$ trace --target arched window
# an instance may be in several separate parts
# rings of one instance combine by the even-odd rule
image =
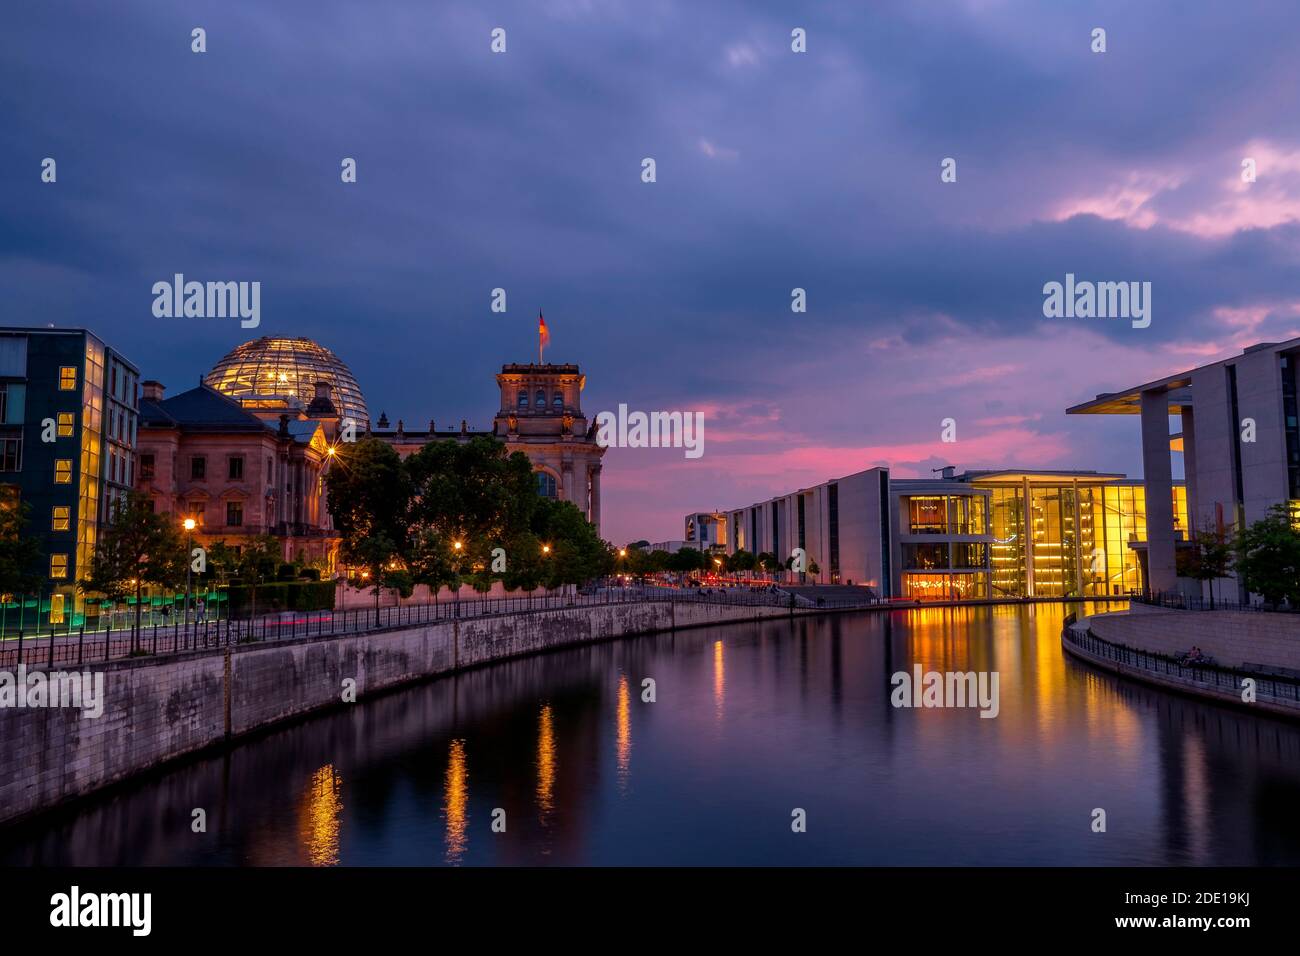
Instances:
[[[553,498],[557,497],[557,483],[555,477],[549,473],[544,471],[537,471],[537,492],[539,496],[546,498]]]
[[[536,408],[544,410],[546,406],[546,397],[544,392],[542,389],[538,389],[535,394],[534,399],[534,404]]]
[[[528,408],[528,395],[526,390],[520,390],[518,394],[517,404],[518,408]]]
[[[553,396],[552,403],[553,409],[559,411],[563,409],[563,395],[559,392],[555,392]]]

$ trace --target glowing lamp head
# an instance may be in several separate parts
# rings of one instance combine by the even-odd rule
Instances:
[[[189,531],[193,531],[196,526],[196,521],[192,518],[186,518],[183,523],[185,530]]]
[[[543,545],[542,550],[543,554],[549,554],[551,550],[550,545]]]
[[[455,550],[459,551],[463,549],[463,545],[461,541],[455,541],[453,546]]]

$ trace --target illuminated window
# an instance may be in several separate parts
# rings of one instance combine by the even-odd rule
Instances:
[[[940,496],[914,496],[907,499],[908,505],[908,534],[942,534],[948,531],[947,510],[947,498]]]
[[[74,433],[75,418],[73,412],[59,412],[57,415],[57,431],[58,437],[72,437]]]
[[[60,368],[60,382],[59,386],[60,390],[68,391],[72,391],[76,389],[77,379],[77,368],[69,366],[64,366]]]
[[[58,459],[55,463],[55,483],[64,484],[71,483],[72,469],[72,461],[69,459]]]
[[[70,530],[70,506],[54,506],[52,510],[52,530],[57,531],[66,531]]]
[[[68,555],[65,553],[56,553],[50,555],[50,578],[59,580],[66,579],[68,575]]]
[[[50,610],[49,623],[54,624],[64,623],[64,618],[65,596],[62,594],[52,594],[50,600]]]

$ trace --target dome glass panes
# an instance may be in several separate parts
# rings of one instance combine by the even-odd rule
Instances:
[[[369,421],[365,400],[355,379],[345,364],[330,350],[306,338],[263,337],[240,345],[223,358],[204,378],[206,384],[228,396],[245,401],[255,399],[270,400],[279,397],[295,397],[305,409],[315,396],[315,382],[329,383],[329,396],[342,418],[354,418],[359,428],[365,428]]]

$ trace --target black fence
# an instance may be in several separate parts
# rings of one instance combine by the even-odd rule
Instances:
[[[456,599],[334,611],[326,610],[162,625],[122,630],[89,631],[84,629],[18,633],[0,641],[0,668],[11,669],[21,665],[43,669],[76,666],[126,658],[162,656],[233,645],[336,636],[397,629],[443,621],[628,603],[658,602],[792,608],[790,595],[762,588],[728,589],[600,586],[581,593],[492,598]],[[876,602],[825,604],[826,609],[865,607]]]
[[[1224,666],[1213,663],[1192,663],[1170,656],[1107,641],[1098,637],[1088,628],[1080,629],[1072,626],[1073,622],[1068,618],[1062,632],[1062,639],[1092,655],[1159,675],[1174,677],[1203,686],[1239,695],[1243,691],[1242,680],[1248,678],[1254,681],[1256,696],[1300,706],[1300,676],[1287,676]]]
[[[1193,611],[1204,611],[1223,610],[1274,613],[1300,613],[1300,608],[1288,606],[1276,606],[1261,604],[1250,604],[1199,597],[1188,596],[1178,592],[1153,592],[1148,594],[1134,593],[1129,600],[1145,605],[1164,608]]]

